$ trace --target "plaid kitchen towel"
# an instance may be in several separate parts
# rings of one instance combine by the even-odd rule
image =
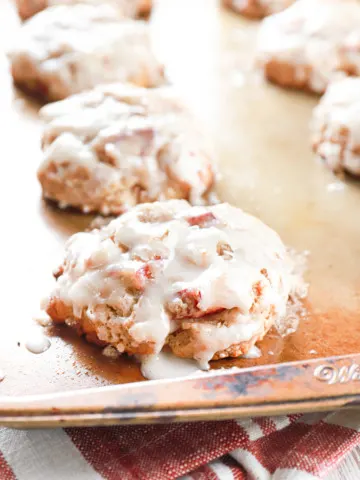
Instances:
[[[123,426],[96,428],[75,428],[31,431],[0,429],[0,480],[164,480],[181,478],[181,480],[240,480],[244,479],[259,480],[311,480],[321,478],[332,480],[360,479],[360,411],[344,411],[332,414],[293,415],[280,417],[245,419],[234,421],[189,423],[140,426]]]

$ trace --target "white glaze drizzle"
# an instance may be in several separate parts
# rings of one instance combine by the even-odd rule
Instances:
[[[65,186],[63,190],[57,189],[55,199],[61,204],[74,204],[86,212],[90,209],[74,186],[69,172],[78,168],[87,172],[88,184],[78,181],[77,185],[90,192],[88,202],[95,199],[104,191],[108,191],[108,198],[103,198],[101,207],[96,207],[102,214],[107,215],[110,207],[114,208],[113,189],[115,184],[124,209],[139,202],[136,193],[140,185],[149,200],[164,200],[175,195],[187,198],[194,204],[207,204],[207,196],[216,176],[213,148],[188,109],[176,99],[174,91],[170,88],[146,89],[117,83],[98,87],[92,90],[46,106],[39,112],[47,123],[43,137],[44,160],[39,169],[45,196],[52,198],[52,191],[47,191],[47,180],[53,177],[55,167],[57,181]]]
[[[203,368],[208,368],[208,363],[215,353],[238,343],[249,341],[264,330],[264,318],[273,309],[272,323],[284,317],[292,282],[285,247],[275,232],[258,220],[227,204],[210,207],[190,207],[186,201],[172,201],[139,206],[115,220],[103,229],[74,235],[67,244],[65,272],[59,278],[50,299],[54,297],[73,307],[74,315],[81,317],[84,308],[91,319],[94,309],[101,305],[119,308],[126,292],[122,279],[144,282],[144,290],[138,302],[133,305],[129,333],[136,342],[153,342],[155,354],[161,351],[169,334],[178,328],[178,323],[169,316],[165,306],[178,301],[178,292],[201,291],[198,307],[203,311],[238,308],[239,312],[229,326],[202,322],[196,323],[196,335],[200,350],[193,355]],[[189,225],[187,218],[196,218],[210,214],[216,218],[216,223],[206,228]],[[100,328],[96,331],[100,339],[114,344],[120,352],[124,350],[124,346],[111,339],[107,330]],[[233,253],[227,258],[217,254],[218,244],[229,245]],[[151,270],[152,282],[138,275],[144,265]],[[253,287],[256,283],[260,284],[262,292],[253,310],[255,295]],[[116,329],[116,322],[125,322],[130,318],[118,316],[111,328]],[[126,251],[121,250],[118,245],[126,245]],[[266,277],[261,273],[266,268]],[[157,217],[162,221],[157,221],[152,218]]]
[[[201,374],[202,373],[197,362],[190,359],[183,359],[176,356],[169,352],[160,352],[159,354],[143,357],[139,357],[141,364],[141,371],[144,377],[150,380],[155,380],[175,378],[192,376]]]
[[[329,82],[334,76],[336,69],[342,69],[348,58],[344,59],[344,51],[356,52],[356,50],[347,45],[358,31],[360,23],[360,6],[357,0],[299,0],[282,12],[265,19],[260,30],[258,46],[258,57],[262,63],[274,59],[280,62],[288,63],[295,67],[299,81],[308,73],[304,70],[308,69],[310,73],[310,84],[313,91],[323,92]],[[360,56],[357,54],[352,57],[352,63],[360,72]],[[359,38],[356,45],[360,45]]]
[[[262,355],[261,351],[258,347],[254,345],[244,356],[243,354],[243,358],[248,359],[257,359],[261,357]]]
[[[360,156],[358,153],[360,146],[360,79],[356,77],[352,77],[339,80],[330,84],[325,94],[314,111],[312,124],[313,132],[313,141],[317,154],[323,158],[332,170],[336,171],[340,171],[344,169],[356,175],[360,175]],[[339,182],[328,185],[328,191],[340,191],[344,189],[345,184]],[[346,130],[347,136],[343,135]]]
[[[25,346],[28,351],[34,354],[40,354],[44,352],[50,348],[51,344],[50,339],[43,334],[39,329],[34,329],[33,331],[29,332],[28,337],[25,342]]]
[[[75,93],[89,89],[100,83],[109,83],[115,81],[140,81],[145,79],[149,86],[156,86],[164,83],[163,69],[152,50],[149,27],[147,23],[139,20],[123,19],[116,8],[107,2],[92,4],[57,5],[45,9],[23,24],[9,55],[15,69],[23,69],[22,74],[26,80],[29,74],[29,64],[33,66],[35,80],[37,75],[46,86],[51,99],[61,99]]]

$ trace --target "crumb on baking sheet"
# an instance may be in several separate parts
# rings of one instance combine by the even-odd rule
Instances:
[[[117,359],[119,356],[120,355],[117,349],[110,345],[108,345],[102,350],[102,354],[108,358]]]
[[[298,252],[293,249],[288,249],[290,265],[291,282],[292,286],[290,291],[286,315],[280,321],[276,323],[276,327],[281,336],[286,336],[296,331],[300,321],[307,316],[307,311],[304,305],[303,300],[307,297],[308,293],[309,284],[305,281],[304,276],[308,266],[308,259],[310,252],[306,250],[301,252]]]
[[[345,190],[346,186],[346,184],[340,180],[335,182],[327,184],[327,190],[332,193],[335,192],[341,192]]]

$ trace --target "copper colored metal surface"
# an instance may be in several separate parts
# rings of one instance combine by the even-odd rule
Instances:
[[[0,423],[4,425],[35,427],[64,425],[104,425],[124,423],[146,423],[212,419],[225,419],[253,415],[267,415],[313,411],[327,411],[340,408],[360,408],[359,384],[360,376],[360,355],[317,360],[306,362],[297,362],[244,369],[238,373],[207,374],[201,377],[180,379],[169,381],[144,382],[128,385],[90,389],[62,393],[1,399],[0,408]]]
[[[248,22],[222,9],[215,0],[159,0],[151,21],[155,46],[167,66],[168,74],[185,100],[200,118],[215,141],[222,178],[218,191],[220,197],[258,216],[281,234],[285,242],[300,251],[310,250],[308,278],[311,286],[307,304],[308,314],[295,333],[283,339],[273,330],[259,346],[263,354],[259,359],[213,361],[213,368],[238,366],[246,368],[297,361],[297,365],[266,367],[216,379],[192,379],[176,381],[170,388],[164,382],[114,386],[143,380],[137,364],[125,356],[117,360],[106,358],[98,347],[89,344],[66,328],[47,328],[53,346],[43,354],[35,355],[25,349],[29,329],[38,316],[39,302],[50,286],[51,272],[56,265],[64,243],[70,235],[87,227],[93,217],[58,210],[41,199],[41,191],[36,179],[36,171],[41,158],[40,140],[41,124],[37,116],[38,104],[13,89],[5,54],[0,51],[0,116],[2,157],[0,183],[2,214],[1,241],[1,304],[0,367],[6,377],[0,384],[0,424],[23,426],[74,424],[106,424],[127,421],[167,421],[203,418],[229,418],[233,416],[335,408],[358,403],[360,392],[359,357],[308,364],[309,359],[360,353],[359,287],[360,283],[360,226],[358,210],[360,203],[360,184],[349,180],[341,183],[319,163],[314,160],[309,144],[309,122],[317,97],[280,89],[264,83],[252,69],[254,47],[258,22]],[[10,1],[3,0],[0,5],[0,44],[4,52],[16,35],[18,21]],[[38,397],[30,401],[25,395],[34,395]],[[86,390],[93,387],[109,387],[104,389]]]

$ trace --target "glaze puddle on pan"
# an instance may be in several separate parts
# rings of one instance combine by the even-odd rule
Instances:
[[[218,191],[220,197],[258,216],[281,234],[285,242],[300,252],[310,251],[307,279],[311,284],[307,302],[308,314],[295,333],[283,339],[273,330],[259,346],[262,353],[261,358],[217,361],[212,364],[213,368],[238,366],[242,367],[360,352],[359,296],[360,278],[360,183],[348,180],[343,185],[329,172],[313,158],[309,145],[309,122],[316,97],[278,89],[262,82],[252,68],[253,51],[258,23],[246,21],[221,9],[215,0],[160,0],[152,22],[155,43],[168,68],[169,75],[181,94],[205,124],[211,136],[215,139],[222,179]],[[0,53],[0,113],[2,157],[0,183],[2,213],[1,234],[1,306],[0,367],[5,377],[0,386],[0,395],[16,395],[67,391],[81,388],[139,381],[143,379],[137,363],[124,356],[115,360],[104,356],[99,348],[87,343],[66,327],[46,327],[52,346],[42,354],[35,355],[26,349],[27,335],[38,315],[39,302],[49,287],[52,269],[56,266],[63,243],[70,235],[87,227],[92,218],[69,212],[62,212],[42,201],[40,189],[36,179],[36,170],[41,158],[40,143],[41,126],[37,116],[38,105],[12,89],[5,56]],[[0,5],[0,46],[5,49],[16,32],[17,22],[10,1],[3,0]]]

